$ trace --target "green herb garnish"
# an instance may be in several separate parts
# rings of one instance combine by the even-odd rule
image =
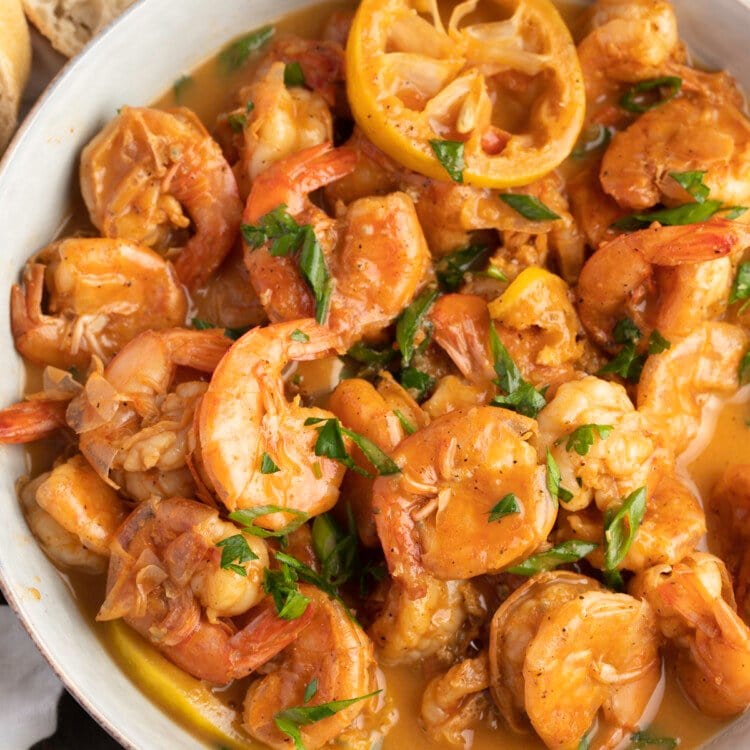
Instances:
[[[518,575],[532,576],[540,572],[551,570],[563,564],[575,562],[583,558],[599,546],[595,543],[578,540],[568,540],[544,552],[531,556],[518,565],[506,569],[506,572]]]
[[[550,209],[536,197],[524,194],[514,193],[503,193],[499,195],[500,199],[522,216],[531,221],[549,221],[562,218]]]
[[[217,542],[215,546],[222,549],[220,567],[223,569],[230,569],[240,576],[247,577],[246,569],[240,564],[259,559],[249,546],[247,541],[242,534],[237,534]]]
[[[425,316],[436,300],[439,293],[436,288],[432,287],[423,291],[403,312],[398,319],[396,327],[396,338],[398,346],[402,354],[402,363],[404,367],[409,365],[415,350],[415,337],[418,331],[422,326]]]
[[[606,570],[615,570],[628,553],[644,517],[646,510],[647,493],[645,487],[641,487],[624,498],[619,508],[607,510],[604,515],[604,566]]]
[[[596,434],[601,439],[606,439],[614,428],[610,425],[596,424],[584,424],[573,430],[568,437],[566,444],[566,451],[574,451],[580,455],[585,456],[593,444]]]
[[[328,585],[335,587],[339,587],[351,579],[355,572],[355,568],[358,562],[358,550],[357,531],[353,520],[350,516],[350,527],[347,534],[342,530],[330,514],[325,513],[316,517],[312,526],[312,542],[315,553],[320,563],[321,575]]]
[[[435,266],[436,275],[442,288],[449,292],[455,291],[462,283],[467,272],[479,266],[489,252],[489,246],[476,244],[460,249],[442,257]]]
[[[241,37],[229,45],[218,56],[219,63],[226,73],[235,71],[245,63],[251,54],[261,49],[271,38],[275,32],[274,27],[269,25],[249,33]]]
[[[311,600],[301,593],[298,586],[298,576],[296,570],[288,565],[281,563],[278,570],[272,570],[268,568],[264,571],[264,581],[263,585],[264,591],[272,597],[278,615],[281,619],[290,620],[296,619],[303,615]]]
[[[296,62],[286,63],[284,71],[284,83],[286,87],[305,86],[306,84],[305,76],[300,63],[295,61]]]
[[[245,532],[261,538],[282,538],[295,531],[309,519],[309,515],[305,512],[290,508],[274,505],[263,505],[247,509],[239,510],[230,513],[229,518],[242,526]],[[296,516],[295,520],[278,530],[269,530],[258,526],[254,523],[257,518],[276,513],[284,513]]]
[[[703,203],[710,193],[710,188],[702,181],[707,171],[703,170],[695,170],[697,171],[675,172],[670,172],[669,176],[673,179],[687,192],[692,196],[697,203]]]
[[[750,350],[744,354],[740,362],[738,369],[738,374],[739,384],[743,385],[750,381]]]
[[[290,335],[290,340],[301,343],[307,343],[310,339],[308,335],[299,329],[295,329]]]
[[[558,499],[563,502],[569,502],[573,497],[573,493],[565,488],[561,484],[561,476],[559,468],[554,458],[549,449],[546,452],[546,486],[553,498]]]
[[[658,330],[654,329],[651,333],[648,340],[648,353],[649,355],[661,353],[671,348],[671,344]]]
[[[227,116],[227,122],[234,133],[242,133],[247,123],[247,116],[244,114],[232,113]]]
[[[673,750],[677,747],[679,743],[677,739],[666,737],[655,737],[646,732],[643,731],[634,733],[630,738],[631,742],[630,750],[639,750],[645,748],[656,746],[664,747],[668,750]]]
[[[464,143],[459,141],[441,140],[436,139],[429,141],[431,147],[438,160],[453,181],[459,183],[463,183],[463,169],[465,168],[464,151]]]
[[[315,678],[306,686],[303,698],[303,702],[307,705],[317,692],[318,688],[318,680],[319,679]]]
[[[429,374],[412,367],[406,367],[401,371],[400,378],[400,382],[403,387],[407,389],[415,392],[415,397],[417,401],[422,401],[427,393],[435,384],[435,380]]]
[[[620,106],[627,111],[638,114],[646,112],[671,100],[678,94],[682,86],[682,79],[674,76],[664,76],[642,81],[636,84],[623,94],[619,102]],[[657,92],[657,98],[654,97],[653,92]]]
[[[738,312],[743,313],[750,303],[750,262],[741,262],[738,267],[736,275],[733,282],[729,298],[729,304],[733,304],[739,301],[745,301]]]
[[[520,508],[517,496],[513,493],[509,493],[502,498],[489,512],[488,523],[497,522],[507,515],[520,513]]]
[[[260,470],[262,474],[269,474],[276,473],[280,471],[280,467],[276,464],[267,452],[264,452],[262,456]]]

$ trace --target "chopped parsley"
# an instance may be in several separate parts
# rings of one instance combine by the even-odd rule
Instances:
[[[400,378],[400,382],[403,387],[415,393],[415,397],[417,401],[422,401],[428,392],[435,385],[435,380],[429,374],[412,367],[406,367],[401,371]]]
[[[508,515],[520,513],[520,508],[517,496],[513,493],[509,493],[496,503],[489,512],[488,522],[490,523],[498,521]]]
[[[546,486],[553,498],[557,499],[563,502],[569,502],[573,497],[573,493],[565,488],[561,484],[561,476],[559,468],[554,458],[549,449],[546,451]]]
[[[263,538],[282,538],[295,531],[303,525],[310,517],[307,513],[295,509],[274,505],[264,505],[251,508],[234,511],[229,514],[229,518],[240,525],[246,533]],[[276,513],[284,513],[296,516],[295,520],[278,530],[269,530],[255,524],[256,518]]]
[[[215,546],[221,549],[221,556],[220,567],[223,569],[229,569],[241,576],[246,577],[247,573],[242,563],[248,562],[259,559],[249,546],[247,541],[242,534],[237,534],[217,542]]]
[[[269,474],[276,473],[280,471],[280,467],[276,464],[267,452],[264,452],[262,456],[260,470],[262,474]]]
[[[421,293],[399,316],[396,327],[396,340],[402,355],[402,363],[404,367],[409,366],[416,350],[415,339],[417,332],[422,328],[425,316],[439,295],[437,288],[431,287]]]
[[[599,546],[595,543],[578,540],[570,540],[557,545],[546,551],[539,553],[528,558],[518,565],[506,569],[505,572],[519,575],[532,576],[538,573],[554,569],[560,565],[575,562],[583,558]]]
[[[729,304],[733,304],[739,301],[744,301],[740,309],[740,313],[744,312],[750,303],[750,262],[743,262],[739,264],[732,286],[729,298]]]
[[[284,71],[284,83],[286,87],[305,86],[306,82],[303,70],[299,62],[294,61],[286,64]]]
[[[269,25],[256,30],[241,37],[226,47],[219,55],[218,60],[225,73],[229,73],[234,71],[241,67],[247,61],[251,54],[261,49],[271,38],[275,32],[274,27]]]
[[[624,498],[619,508],[609,508],[604,515],[604,568],[611,571],[617,569],[627,554],[633,542],[645,515],[647,500],[646,487],[641,487]]]
[[[429,141],[431,147],[438,160],[453,181],[459,183],[463,183],[463,169],[465,168],[464,151],[464,143],[459,141],[442,140],[437,139]]]
[[[488,245],[472,244],[442,257],[435,266],[436,274],[441,288],[448,292],[456,291],[462,283],[466,272],[477,269],[489,252]]]
[[[614,428],[610,425],[596,424],[585,424],[578,427],[569,434],[565,447],[567,451],[574,451],[581,456],[585,456],[594,442],[596,434],[601,439],[606,439]]]
[[[550,209],[535,196],[517,193],[503,193],[499,195],[500,199],[525,218],[531,221],[548,221],[561,219],[561,217]]]

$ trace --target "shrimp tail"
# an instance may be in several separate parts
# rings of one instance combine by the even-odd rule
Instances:
[[[20,402],[0,411],[0,443],[9,444],[19,444],[31,442],[52,436],[59,430],[66,426],[65,416],[67,407],[67,401],[46,401],[41,399]]]

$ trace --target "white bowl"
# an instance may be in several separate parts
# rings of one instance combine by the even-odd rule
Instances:
[[[292,10],[312,3],[306,0],[140,0],[59,74],[23,125],[0,166],[0,346],[5,353],[1,361],[6,375],[0,381],[0,406],[12,403],[22,394],[24,367],[14,348],[9,321],[9,291],[27,257],[52,239],[68,214],[71,191],[77,190],[78,156],[83,146],[123,104],[146,105],[162,93],[179,75],[192,69],[239,33],[273,21]],[[123,745],[140,750],[169,747],[196,748],[205,746],[148,700],[119,668],[80,613],[66,583],[37,546],[20,511],[14,488],[16,478],[26,470],[23,449],[0,445],[0,500],[3,510],[0,526],[0,582],[6,597],[44,656],[77,699]],[[750,92],[750,2],[744,0],[675,0],[683,36],[701,62],[730,70]],[[716,750],[750,747],[750,722],[742,719],[709,745]]]

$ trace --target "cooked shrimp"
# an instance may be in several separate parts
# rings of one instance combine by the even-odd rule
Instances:
[[[310,203],[307,193],[351,171],[354,164],[354,153],[345,149],[331,150],[330,145],[325,144],[302,151],[276,163],[255,180],[245,209],[244,222],[255,225],[262,216],[283,204],[298,223],[312,225],[328,262],[333,282],[327,325],[341,337],[344,348],[362,337],[379,333],[410,303],[425,279],[429,267],[430,255],[411,199],[405,193],[393,193],[387,196],[362,198],[349,205],[344,216],[335,221]],[[288,320],[313,314],[313,297],[291,257],[274,257],[268,248],[264,246],[257,249],[247,249],[246,260],[251,279],[272,321]]]
[[[157,332],[145,331],[123,348],[102,373],[96,370],[90,374],[81,394],[70,403],[67,413],[68,424],[78,433],[80,450],[101,477],[111,482],[110,470],[142,472],[155,468],[162,471],[179,470],[187,464],[187,439],[198,400],[207,388],[202,381],[191,381],[173,385],[177,367],[187,367],[207,373],[211,373],[232,342],[219,332],[170,329]]]
[[[747,548],[750,534],[750,464],[731,464],[726,468],[709,496],[706,508],[710,544],[728,568],[732,578],[739,611],[745,622],[750,623],[750,553]]]
[[[647,709],[662,676],[658,629],[654,614],[648,605],[627,595],[598,591],[588,591],[557,607],[545,617],[526,649],[523,671],[525,708],[534,729],[550,750],[575,750],[601,711],[607,728],[600,747],[615,747],[629,734],[643,726]]]
[[[408,434],[407,428],[415,430],[426,425],[429,420],[419,406],[388,372],[382,372],[376,388],[366,380],[355,378],[342,380],[331,394],[327,406],[339,419],[344,426],[368,438],[389,455]],[[366,546],[373,547],[379,545],[372,509],[372,479],[355,472],[347,472],[341,488],[341,497],[352,509],[361,540]],[[351,449],[353,460],[363,469],[368,471],[368,465],[360,449],[355,446]]]
[[[15,444],[32,442],[49,437],[66,427],[66,421],[65,417],[68,404],[67,401],[49,401],[41,400],[22,401],[0,410],[0,443]]]
[[[618,565],[619,569],[640,571],[657,564],[671,564],[678,561],[694,549],[706,533],[706,521],[704,512],[699,501],[688,487],[673,474],[671,469],[665,468],[653,488],[648,491],[645,516],[638,528],[629,551]],[[604,538],[603,517],[600,511],[590,510],[563,515],[559,528],[561,538],[579,539],[599,543]],[[593,566],[603,568],[603,549],[599,547],[586,557]],[[618,508],[619,503],[612,503],[608,509]]]
[[[489,675],[487,655],[483,652],[480,656],[462,661],[451,667],[447,672],[432,679],[428,684],[423,695],[421,705],[421,718],[430,737],[436,742],[444,742],[469,749],[472,744],[473,735],[472,728],[481,721],[487,713],[489,705],[485,691],[489,685]]]
[[[714,103],[702,97],[680,97],[642,115],[624,131],[615,134],[603,158],[600,175],[602,187],[624,208],[634,211],[644,210],[660,202],[672,205],[690,202],[693,198],[670,176],[670,172],[705,171],[703,182],[710,190],[710,198],[731,205],[746,205],[750,199],[750,186],[746,177],[750,164],[750,120],[731,103]]]
[[[549,450],[559,467],[562,484],[573,496],[563,504],[568,511],[584,509],[593,500],[602,511],[640,487],[656,484],[656,473],[668,457],[660,446],[660,441],[646,418],[636,410],[623,386],[591,376],[562,384],[553,398],[538,415],[540,458]],[[578,428],[584,428],[593,440],[583,455],[568,443]]]
[[[450,663],[465,648],[474,633],[476,626],[486,614],[478,593],[470,583],[461,581],[440,581],[425,575],[423,579],[427,588],[427,594],[419,599],[410,598],[401,585],[394,583],[389,588],[383,608],[369,629],[369,634],[377,648],[379,662],[385,664],[412,664],[431,656],[437,656],[441,661]]]
[[[233,510],[271,504],[315,515],[330,509],[336,502],[345,468],[331,458],[315,456],[314,449],[318,434],[314,426],[304,426],[308,418],[326,419],[335,417],[331,412],[318,408],[303,407],[298,399],[290,403],[285,396],[282,372],[290,361],[316,359],[336,349],[339,340],[334,334],[308,318],[251,330],[239,339],[217,367],[201,405],[199,417],[199,431],[203,464],[215,491],[226,507]],[[261,517],[257,523],[272,529],[278,529],[293,519],[289,514],[275,513]],[[266,453],[280,470],[273,473],[261,473],[261,463]],[[304,336],[293,336],[296,330]]]
[[[491,622],[489,648],[490,690],[495,704],[510,727],[519,732],[529,731],[530,725],[525,707],[524,686],[524,662],[527,649],[543,621],[564,603],[573,600],[588,591],[602,591],[601,585],[592,578],[566,571],[556,571],[537,574],[507,598],[496,611]]]
[[[374,691],[376,684],[376,667],[372,644],[356,622],[350,618],[342,605],[313,586],[301,584],[300,591],[311,600],[312,615],[309,626],[282,652],[272,672],[251,685],[244,702],[243,725],[251,736],[270,747],[284,750],[289,747],[289,738],[282,734],[273,721],[276,714],[291,707],[305,705],[305,689],[313,680],[318,688],[307,704],[311,706],[364,696]],[[300,727],[302,742],[308,750],[320,748],[353,724],[369,703],[375,703],[377,698],[367,701],[360,701],[327,718]]]
[[[729,575],[723,563],[711,554],[695,552],[674,566],[656,566],[635,577],[630,586],[632,592],[648,601],[656,612],[661,630],[676,651],[677,676],[684,690],[702,712],[712,716],[725,717],[740,713],[750,705],[750,631],[737,614]]]
[[[627,316],[633,319],[644,335],[655,328],[668,337],[674,333],[683,335],[700,323],[717,314],[715,294],[711,290],[702,291],[693,287],[702,281],[700,274],[690,274],[693,278],[681,279],[673,273],[686,263],[695,268],[702,261],[716,262],[743,247],[750,239],[750,230],[742,224],[722,219],[713,219],[699,224],[665,227],[657,226],[622,235],[602,245],[584,265],[577,287],[578,310],[582,323],[596,342],[603,346],[613,346],[612,331],[619,319]],[[726,294],[725,284],[720,284],[720,290]],[[657,289],[649,289],[655,279]]]
[[[11,294],[11,326],[17,349],[26,358],[39,364],[67,368],[73,366],[86,368],[92,354],[106,361],[142,330],[163,328],[183,324],[187,310],[187,300],[170,264],[148,248],[127,241],[95,238],[70,238],[52,244],[33,257],[25,268],[22,285],[14,285]],[[47,295],[44,311],[43,300],[46,291]]]
[[[243,131],[243,144],[241,150],[241,173],[251,181],[274,163],[298,151],[331,141],[333,137],[333,123],[331,113],[325,99],[318,93],[299,86],[287,87],[284,83],[285,63],[275,61],[264,75],[240,91],[239,99],[242,103],[238,114],[247,116]],[[252,109],[245,115],[248,102],[252,104]]]
[[[183,244],[175,260],[176,275],[192,290],[203,284],[218,267],[233,245],[240,226],[241,204],[235,178],[218,145],[212,139],[196,115],[186,108],[163,111],[147,108],[125,107],[84,149],[81,159],[81,190],[92,221],[105,237],[120,238],[164,250]],[[185,240],[185,231],[192,227],[194,234]]]
[[[49,556],[58,564],[98,574],[105,570],[110,551],[110,545],[119,526],[127,514],[126,505],[113,489],[102,481],[81,455],[77,455],[27,484],[20,492],[21,503],[31,530]]]
[[[536,426],[533,420],[496,407],[478,407],[452,412],[437,419],[402,442],[393,455],[402,472],[397,475],[378,477],[372,490],[376,525],[391,575],[413,599],[427,594],[424,572],[443,580],[465,579],[489,572],[497,572],[531,553],[545,540],[555,521],[556,508],[545,485],[545,471],[537,462],[536,452],[531,443],[535,438]],[[490,522],[489,514],[495,504],[509,493],[515,494],[519,511]]]
[[[222,552],[216,543],[241,533],[233,524],[218,518],[218,512],[201,503],[181,498],[166,500],[153,499],[138,506],[119,529],[113,543],[107,585],[107,596],[97,616],[100,621],[121,618],[158,648],[175,664],[197,678],[220,684],[246,676],[288,645],[310,621],[312,611],[295,620],[285,621],[276,616],[272,603],[263,597],[263,573],[269,564],[265,541],[248,534],[241,534],[255,559],[234,563],[246,570],[244,576],[220,567]],[[228,618],[249,612],[252,618],[239,630]]]
[[[738,375],[739,363],[748,346],[748,336],[741,328],[725,323],[709,322],[695,329],[693,333],[679,341],[673,342],[670,350],[648,357],[638,386],[637,397],[638,410],[645,415],[662,436],[666,444],[671,445],[676,455],[681,453],[698,432],[704,404],[711,395],[731,395],[739,386]]]

